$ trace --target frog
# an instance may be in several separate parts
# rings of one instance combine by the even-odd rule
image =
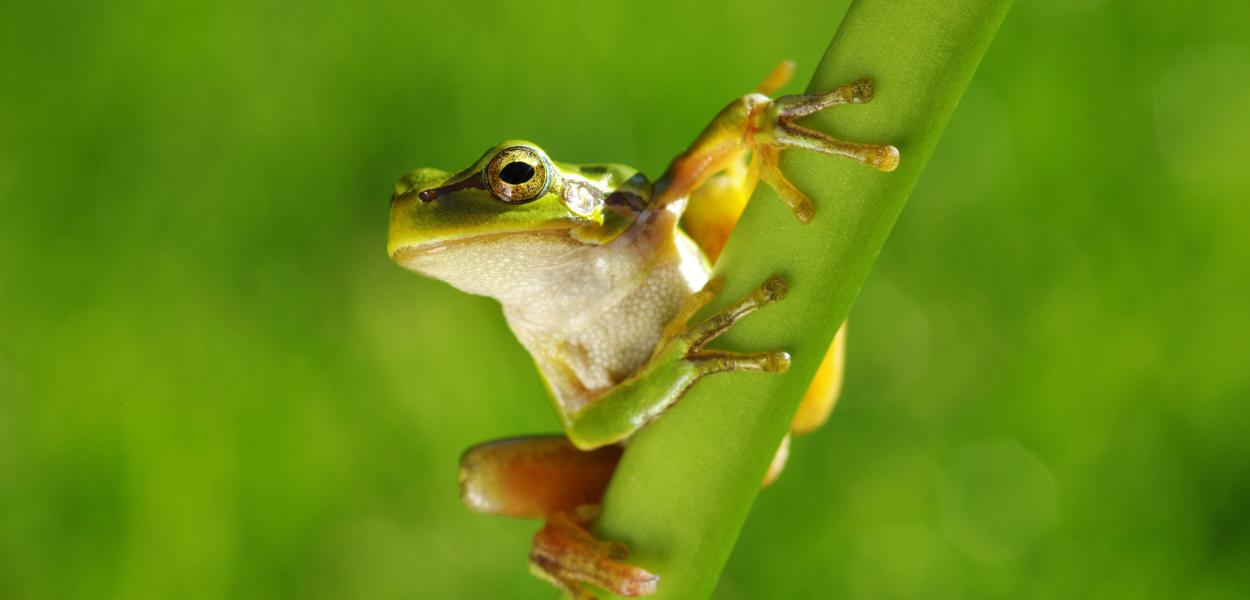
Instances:
[[[896,169],[901,158],[895,145],[848,142],[799,125],[796,121],[834,106],[865,104],[873,98],[873,81],[863,78],[826,92],[769,97],[793,74],[793,62],[785,61],[752,92],[730,102],[654,182],[635,168],[615,163],[575,164],[556,161],[530,140],[507,140],[491,147],[469,166],[454,172],[419,167],[400,178],[390,199],[388,257],[404,268],[499,302],[509,327],[535,363],[561,425],[560,433],[516,437],[482,443],[463,452],[459,472],[460,498],[471,511],[544,521],[531,543],[530,570],[576,600],[594,598],[593,587],[626,597],[653,594],[660,586],[660,576],[630,562],[624,544],[597,539],[590,531],[606,488],[630,438],[678,402],[702,378],[724,372],[786,373],[791,355],[778,349],[739,353],[712,349],[707,345],[746,316],[784,299],[789,285],[781,276],[770,277],[749,293],[703,319],[694,318],[719,295],[725,281],[711,270],[759,180],[773,188],[801,227],[816,215],[812,200],[783,176],[778,161],[783,151],[797,149],[849,158],[885,173]],[[846,323],[841,324],[792,421],[790,434],[806,433],[826,422],[839,394],[845,357]],[[772,483],[784,468],[791,440],[785,435],[760,485]]]

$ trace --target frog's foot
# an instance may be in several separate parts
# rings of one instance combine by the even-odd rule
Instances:
[[[774,275],[739,300],[692,326],[681,335],[690,348],[686,353],[686,359],[695,362],[701,375],[709,375],[713,372],[742,371],[784,372],[790,368],[790,355],[785,352],[734,352],[704,349],[708,342],[715,339],[744,317],[759,308],[784,298],[789,287],[781,276]],[[705,288],[696,301],[710,301],[724,284],[718,278],[710,281],[711,290]]]
[[[718,295],[723,288],[723,278],[717,277],[710,280],[701,291],[694,294],[664,331],[657,353],[676,347],[684,352],[684,359],[695,366],[699,376],[726,371],[758,371],[784,373],[788,368],[791,360],[786,352],[739,353],[724,351],[706,350],[705,346],[744,317],[759,308],[784,298],[789,288],[781,276],[773,276],[738,301],[694,325],[688,325],[689,319]]]
[[[820,132],[800,126],[794,121],[836,105],[868,103],[873,95],[872,81],[860,80],[823,94],[782,96],[766,104],[767,108],[756,113],[753,147],[758,159],[759,177],[773,187],[801,222],[809,222],[814,212],[811,201],[784,177],[777,166],[781,149],[796,148],[851,158],[885,172],[893,171],[899,165],[899,150],[891,145],[865,144],[840,140]]]
[[[627,553],[623,544],[596,540],[585,527],[597,514],[596,507],[581,507],[572,513],[556,513],[548,517],[544,527],[535,534],[530,557],[531,570],[535,575],[552,583],[576,600],[590,600],[596,597],[583,587],[583,583],[589,583],[620,596],[633,597],[655,593],[659,580],[658,576],[643,569],[625,564]]]
[[[711,279],[703,290],[694,294],[665,328],[653,354],[639,371],[607,393],[590,400],[583,409],[566,418],[565,429],[572,443],[583,449],[594,449],[626,439],[681,399],[697,381],[708,375],[729,371],[748,371],[784,373],[790,365],[790,356],[785,352],[743,353],[706,349],[706,345],[754,310],[783,298],[788,290],[782,277],[774,276],[738,301],[697,323],[690,324],[689,320],[721,292],[723,281],[719,278]]]

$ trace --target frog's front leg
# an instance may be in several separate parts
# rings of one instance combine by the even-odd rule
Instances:
[[[588,399],[580,409],[562,414],[564,425],[570,440],[581,449],[592,449],[624,440],[677,402],[695,382],[707,375],[729,371],[756,371],[783,373],[789,368],[789,355],[784,352],[739,353],[706,349],[706,345],[748,314],[761,307],[784,298],[788,288],[782,277],[774,276],[732,305],[693,325],[687,324],[693,315],[715,298],[723,287],[723,278],[712,278],[702,291],[694,294],[665,329],[650,359],[634,375],[597,397]]]
[[[685,198],[710,177],[732,167],[750,152],[752,177],[757,176],[774,188],[801,222],[809,222],[815,213],[811,201],[785,178],[777,166],[782,149],[795,148],[851,158],[882,171],[892,171],[899,165],[899,152],[894,146],[858,143],[840,140],[796,124],[797,120],[836,105],[868,103],[873,96],[872,81],[860,80],[821,94],[783,96],[774,100],[760,93],[753,93],[735,100],[719,113],[688,149],[674,160],[655,185],[657,205],[662,206]]]
[[[706,345],[750,312],[783,298],[788,287],[780,277],[773,277],[739,301],[694,325],[688,321],[722,291],[723,279],[715,278],[690,298],[661,334],[651,358],[636,374],[597,397],[586,399],[583,409],[563,415],[567,438],[524,438],[484,444],[468,451],[462,460],[461,489],[465,504],[481,512],[547,519],[545,525],[534,537],[530,559],[532,571],[579,600],[593,598],[581,585],[587,582],[622,596],[648,595],[657,589],[659,577],[643,569],[625,564],[626,548],[620,544],[596,540],[586,529],[598,512],[598,504],[621,452],[615,443],[627,438],[680,399],[694,383],[707,374],[729,371],[785,372],[790,362],[785,352],[737,353],[705,349]]]

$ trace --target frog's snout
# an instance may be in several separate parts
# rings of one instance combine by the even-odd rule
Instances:
[[[428,224],[423,224],[421,215],[427,212],[418,208],[427,203],[419,201],[418,194],[423,190],[441,185],[448,178],[447,173],[439,170],[422,168],[414,170],[398,179],[389,203],[389,218],[387,254],[397,260],[397,253],[400,249],[419,242],[424,236],[428,236]]]
[[[425,202],[429,202],[435,198],[424,193],[443,185],[447,178],[447,173],[438,169],[419,168],[401,177],[396,183],[394,192],[391,198],[391,206],[415,196],[420,198]]]

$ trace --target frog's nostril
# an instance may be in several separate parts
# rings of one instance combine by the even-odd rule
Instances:
[[[461,190],[468,188],[482,189],[483,187],[480,177],[471,176],[457,182],[448,183],[441,186],[422,190],[417,195],[422,201],[428,203],[433,201],[442,196]]]
[[[421,197],[424,201],[426,195],[421,193],[426,190],[436,189],[440,186],[445,185],[449,178],[447,173],[440,170],[428,168],[419,168],[401,176],[396,182],[391,203],[408,202],[415,200],[414,196]]]
[[[409,188],[405,189],[397,189],[392,195],[390,201],[391,205],[395,205],[396,203],[401,202],[416,194],[417,190]]]

